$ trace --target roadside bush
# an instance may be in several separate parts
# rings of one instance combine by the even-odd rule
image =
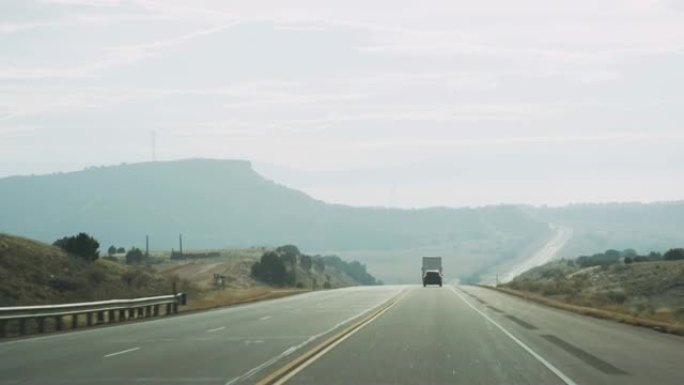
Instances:
[[[577,264],[583,268],[595,266],[605,266],[613,264],[618,263],[622,257],[621,253],[619,251],[610,249],[603,253],[595,254],[591,256],[581,256],[576,259]]]
[[[560,280],[556,281],[550,282],[541,287],[541,294],[547,296],[568,295],[574,292],[574,288],[571,282],[564,280]]]
[[[125,257],[126,261],[126,263],[130,265],[141,264],[144,260],[144,256],[143,252],[139,249],[134,247],[130,250],[127,253]]]
[[[301,255],[300,260],[300,265],[302,269],[306,271],[310,271],[312,268],[312,258],[308,255]]]
[[[668,261],[677,260],[684,260],[684,248],[675,248],[669,250],[663,255],[663,259]]]
[[[67,236],[54,242],[53,245],[61,248],[67,252],[80,257],[87,261],[94,261],[98,259],[99,255],[98,249],[99,247],[99,242],[94,238],[83,232],[75,236]]]
[[[605,306],[613,304],[622,304],[626,302],[627,296],[624,292],[620,291],[611,290],[611,291],[595,293],[590,297],[592,307],[593,306]]]
[[[622,304],[626,302],[627,298],[627,294],[621,291],[609,291],[607,294],[608,300],[613,303],[620,304]]]
[[[121,277],[122,281],[129,287],[139,289],[147,286],[149,278],[140,268],[129,268],[129,270],[123,273]]]
[[[316,256],[314,257],[313,258],[313,263],[312,261],[313,267],[313,269],[319,273],[322,273],[325,269],[325,264],[320,256]]]
[[[70,291],[77,292],[85,289],[89,287],[89,284],[85,278],[81,277],[72,277],[58,276],[50,279],[48,283],[50,287],[58,291]]]
[[[94,265],[86,270],[86,275],[89,282],[94,285],[99,285],[103,283],[106,279],[107,275],[104,269],[96,265]]]
[[[251,275],[256,279],[266,283],[278,285],[285,285],[289,278],[284,262],[278,254],[278,253],[269,251],[263,254],[260,260],[254,263],[251,268]]]

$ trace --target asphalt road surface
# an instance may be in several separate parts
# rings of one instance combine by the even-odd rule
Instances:
[[[25,339],[0,342],[0,384],[249,384],[257,382],[347,327],[372,314],[384,304],[392,304],[385,311],[288,374],[283,380],[291,384],[684,384],[684,338],[578,315],[532,303],[500,293],[477,287],[454,287],[384,286],[323,291],[248,305],[156,320]]]

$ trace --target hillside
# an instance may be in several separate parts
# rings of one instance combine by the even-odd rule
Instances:
[[[217,251],[215,257],[190,260],[168,260],[153,267],[165,275],[176,276],[192,283],[201,290],[209,290],[217,288],[214,278],[215,274],[226,276],[225,288],[241,290],[265,285],[251,276],[252,265],[259,260],[264,253],[275,250],[266,248],[251,248],[249,249],[226,249]],[[295,267],[296,281],[301,288],[312,289],[315,281],[317,285],[316,289],[322,288],[323,283],[328,282],[332,288],[336,288],[360,285],[365,284],[350,276],[338,267],[331,263],[326,263],[322,271],[318,271],[314,269],[304,269],[298,262]],[[298,261],[301,261],[301,255],[298,255]],[[287,270],[292,271],[290,266]]]
[[[168,255],[156,253],[147,266],[129,266],[118,260],[100,258],[93,262],[67,253],[60,248],[25,238],[0,233],[0,306],[15,306],[79,302],[171,294],[174,281],[177,290],[189,294],[190,309],[202,309],[276,297],[297,292],[291,289],[308,289],[336,288],[364,284],[340,268],[347,263],[331,257],[324,257],[325,265],[320,269],[305,269],[296,264],[296,284],[271,286],[251,277],[251,267],[265,253],[273,250],[261,248],[221,250],[215,253],[216,257],[187,260],[170,260]],[[214,274],[227,276],[225,288],[214,286]]]
[[[232,248],[296,244],[309,253],[337,254],[364,261],[383,281],[398,276],[415,278],[419,257],[427,253],[445,256],[453,261],[452,275],[469,274],[495,260],[514,255],[526,245],[548,235],[548,226],[513,206],[499,206],[474,209],[437,208],[416,210],[353,207],[328,204],[260,177],[246,161],[196,160],[145,163],[86,169],[82,171],[39,176],[17,176],[0,179],[0,229],[51,243],[64,235],[85,231],[97,238],[106,249],[107,245],[144,247],[145,235],[150,235],[152,250],[169,250],[177,246],[179,233],[183,234],[186,248]],[[383,260],[379,265],[371,266],[374,260]]]
[[[47,175],[0,178],[0,231],[17,234],[50,243],[66,235],[84,231],[94,236],[105,250],[109,245],[144,248],[146,234],[150,237],[150,249],[160,252],[178,248],[178,234],[182,233],[185,249],[228,249],[295,244],[308,254],[334,254],[361,261],[384,282],[416,282],[420,256],[443,256],[447,280],[461,279],[476,280],[481,276],[492,275],[495,266],[506,266],[508,261],[522,261],[551,238],[550,223],[569,228],[574,234],[558,257],[570,257],[598,249],[636,247],[640,249],[662,251],[671,244],[684,244],[684,202],[641,204],[593,204],[558,207],[494,206],[475,208],[433,208],[408,210],[328,204],[263,178],[246,161],[193,159],[167,162],[154,162],[90,168],[82,171]]]
[[[684,324],[684,260],[649,260],[645,257],[641,257],[644,261],[636,263],[623,263],[624,258],[616,254],[616,259],[608,261],[603,253],[590,257],[581,257],[577,259],[554,261],[532,269],[520,275],[508,284],[499,286],[532,293],[536,293],[552,299],[574,305],[592,307],[643,318],[674,323]],[[590,261],[604,259],[596,264]]]
[[[12,306],[63,303],[121,298],[132,298],[145,296],[169,294],[172,288],[171,279],[148,269],[132,268],[118,263],[100,259],[95,262],[87,262],[80,258],[69,255],[59,248],[24,238],[4,234],[0,234],[0,306]]]

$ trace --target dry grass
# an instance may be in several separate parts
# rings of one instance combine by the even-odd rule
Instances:
[[[234,290],[228,289],[199,293],[195,296],[191,296],[188,300],[188,305],[180,307],[182,312],[207,310],[222,307],[253,302],[309,292],[309,290],[302,290],[298,289],[288,290],[277,290],[267,287],[255,287],[246,289]]]
[[[190,292],[196,289],[189,282],[160,274],[152,269],[144,267],[136,267],[102,259],[92,262],[87,262],[56,247],[16,236],[0,234],[0,306],[13,306],[84,302],[112,299],[121,299],[170,294],[175,281],[177,291]]]
[[[625,313],[629,311],[627,307],[616,305],[610,305],[600,308],[575,305],[545,297],[541,295],[502,287],[480,286],[485,288],[494,290],[512,295],[545,305],[569,311],[580,314],[614,321],[635,326],[645,327],[672,334],[684,335],[684,326],[678,323],[678,319],[671,309],[661,309],[651,318],[636,317]]]

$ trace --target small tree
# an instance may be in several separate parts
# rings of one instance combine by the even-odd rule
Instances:
[[[282,255],[293,255],[297,256],[301,254],[301,253],[297,247],[293,245],[285,245],[277,248],[276,251],[277,252]]]
[[[300,260],[300,266],[306,271],[310,271],[312,267],[312,259],[310,256],[306,255],[301,255]]]
[[[629,257],[633,258],[639,255],[638,254],[634,249],[624,249],[621,254],[625,258]]]
[[[116,251],[116,253],[125,253],[126,251],[124,247],[119,247]]]
[[[253,277],[266,283],[278,285],[282,285],[286,283],[288,276],[287,271],[283,262],[278,253],[272,252],[267,252],[262,255],[261,260],[252,264],[251,273]]]
[[[126,253],[126,263],[129,264],[140,264],[142,263],[144,259],[144,255],[142,251],[139,249],[134,247]]]
[[[58,240],[53,243],[54,246],[57,246],[72,254],[76,255],[88,261],[95,261],[99,256],[98,247],[99,249],[99,242],[94,238],[83,232],[75,236],[68,236]]]
[[[313,268],[313,269],[319,273],[322,273],[325,269],[325,264],[321,257],[315,257],[312,262]]]
[[[115,254],[116,254],[117,250],[115,246],[114,247],[113,245],[108,248],[108,255],[111,256]]]
[[[663,258],[662,254],[658,252],[651,251],[648,256],[648,259],[652,261],[656,261],[664,259]]]

